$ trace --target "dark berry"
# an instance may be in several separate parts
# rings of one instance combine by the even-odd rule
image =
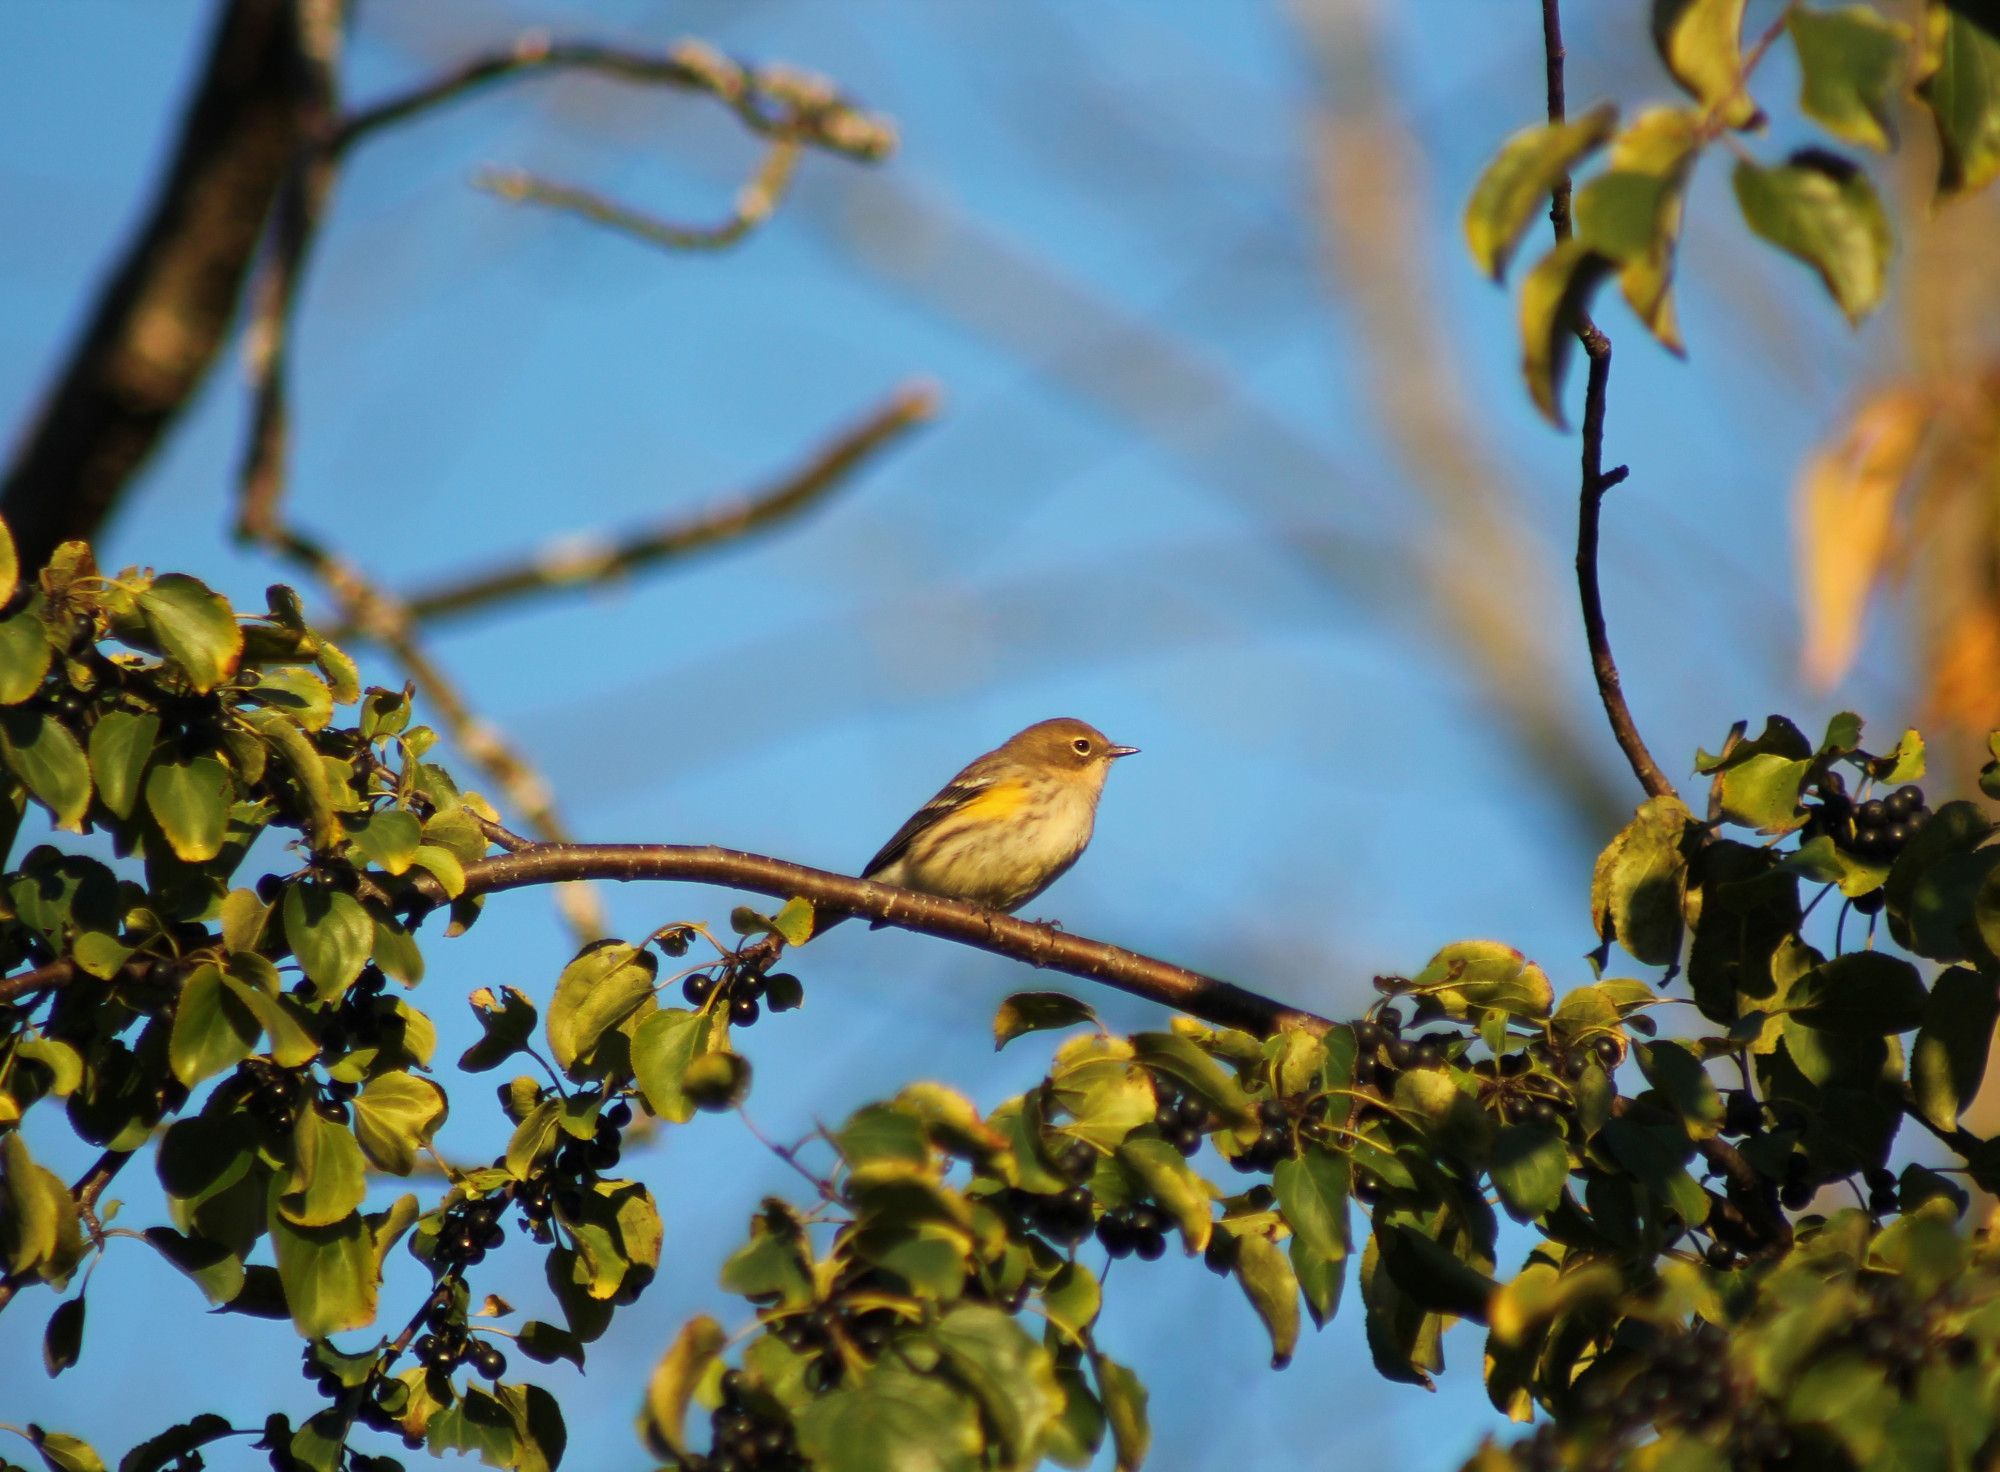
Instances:
[[[1405,1069],[1411,1066],[1415,1056],[1415,1048],[1411,1043],[1397,1036],[1389,1042],[1386,1049],[1386,1058],[1391,1067],[1397,1069]]]
[[[698,1008],[704,1006],[715,989],[715,978],[708,973],[696,972],[685,978],[682,984],[683,995],[690,1005]]]
[[[1906,818],[1924,805],[1924,794],[1919,786],[1905,784],[1883,800],[1883,806],[1892,818]]]
[[[1400,1033],[1404,1020],[1400,1011],[1394,1007],[1385,1007],[1376,1015],[1376,1022],[1390,1037]]]
[[[1129,1255],[1134,1250],[1136,1243],[1135,1235],[1119,1215],[1108,1212],[1098,1223],[1096,1231],[1097,1239],[1108,1255],[1115,1259]]]
[[[1871,799],[1860,804],[1855,811],[1855,821],[1858,827],[1875,828],[1879,829],[1885,826],[1890,818],[1883,801]]]
[[[1445,1046],[1442,1039],[1433,1036],[1418,1039],[1414,1045],[1412,1053],[1412,1064],[1420,1068],[1435,1068],[1444,1064],[1446,1057]]]
[[[1145,1261],[1156,1261],[1164,1255],[1166,1248],[1166,1241],[1163,1234],[1156,1229],[1137,1233],[1134,1249],[1138,1257]]]
[[[1200,1150],[1204,1137],[1201,1130],[1192,1126],[1180,1126],[1167,1137],[1182,1156],[1192,1156]]]
[[[761,1011],[760,1004],[755,996],[747,995],[734,995],[730,1002],[730,1020],[733,1025],[746,1027],[757,1021]]]
[[[483,1343],[472,1353],[471,1359],[475,1369],[480,1376],[487,1379],[497,1379],[506,1372],[507,1362],[502,1351],[490,1343]]]
[[[1878,888],[1852,898],[1849,902],[1855,912],[1864,915],[1875,915],[1883,909],[1886,899],[1886,890]]]
[[[1358,1051],[1364,1056],[1372,1054],[1381,1047],[1387,1036],[1383,1029],[1373,1022],[1362,1021],[1355,1024],[1353,1030]]]
[[[1786,1209],[1795,1211],[1802,1210],[1809,1205],[1815,1194],[1815,1187],[1808,1181],[1797,1177],[1786,1181],[1781,1190],[1781,1202]]]

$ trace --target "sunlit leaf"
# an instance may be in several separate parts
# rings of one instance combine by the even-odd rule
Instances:
[[[1731,178],[1745,220],[1756,234],[1813,267],[1849,321],[1856,324],[1879,304],[1885,290],[1893,243],[1891,228],[1880,200],[1866,175],[1836,156],[1805,150],[1780,167],[1766,167],[1740,159]]]

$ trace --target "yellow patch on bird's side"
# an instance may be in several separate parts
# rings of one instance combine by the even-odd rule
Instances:
[[[1028,784],[1020,781],[995,782],[951,810],[953,820],[963,819],[976,823],[1006,819],[1016,815],[1028,806],[1031,800],[1031,790]]]

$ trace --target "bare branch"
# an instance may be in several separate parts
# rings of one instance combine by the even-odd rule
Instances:
[[[637,532],[617,541],[567,539],[527,560],[467,576],[404,600],[408,615],[421,622],[464,614],[498,601],[603,583],[658,563],[676,560],[777,527],[821,501],[865,461],[935,413],[938,392],[929,384],[913,383],[898,389],[888,400],[816,453],[809,462],[767,488],[715,504],[694,515]]]
[[[778,899],[803,898],[829,913],[877,920],[1104,984],[1223,1025],[1267,1034],[1290,1024],[1323,1033],[1330,1021],[1184,967],[971,904],[715,846],[619,844],[544,844],[480,860],[465,868],[467,896],[577,879],[691,881],[740,889]],[[442,903],[444,891],[426,879],[418,884]]]
[[[800,146],[794,139],[781,138],[771,144],[758,168],[740,191],[729,217],[712,226],[680,226],[627,207],[602,194],[518,171],[487,170],[475,177],[474,184],[510,202],[533,204],[570,213],[660,247],[675,250],[716,250],[735,244],[768,219],[776,209],[790,183]]]
[[[1674,795],[1675,788],[1654,759],[1633,720],[1609,642],[1597,564],[1602,496],[1626,478],[1628,471],[1623,465],[1608,473],[1603,469],[1603,444],[1612,349],[1611,341],[1586,314],[1580,316],[1575,331],[1589,361],[1582,431],[1582,478],[1575,563],[1585,632],[1599,694],[1615,738],[1639,782],[1649,796]],[[1565,53],[1561,35],[1560,0],[1542,0],[1548,118],[1557,123],[1565,119]],[[1550,216],[1558,242],[1571,238],[1570,179],[1565,172],[1552,194]]]
[[[97,299],[93,314],[7,471],[0,506],[27,567],[39,567],[61,541],[93,536],[205,377],[224,343],[266,218],[304,135],[306,79],[299,64],[302,16],[291,0],[229,0],[222,10],[204,67],[180,124],[174,155],[148,213]]]
[[[588,42],[551,40],[544,32],[524,34],[511,48],[471,59],[443,75],[346,117],[330,142],[339,153],[366,137],[497,82],[558,70],[585,71],[614,80],[707,92],[730,107],[747,128],[764,136],[791,139],[871,163],[887,157],[897,145],[893,123],[862,111],[825,80],[785,66],[744,67],[701,41],[683,40],[662,53],[649,53]]]

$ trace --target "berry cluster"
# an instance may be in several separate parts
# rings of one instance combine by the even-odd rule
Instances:
[[[309,1344],[302,1349],[302,1374],[313,1382],[318,1395],[330,1401],[338,1401],[352,1393],[355,1397],[354,1413],[357,1420],[372,1429],[384,1431],[401,1430],[398,1413],[407,1402],[407,1388],[396,1380],[380,1378],[380,1366],[373,1367],[368,1380],[351,1392],[339,1375],[319,1358],[317,1345]]]
[[[1282,1101],[1274,1097],[1260,1100],[1256,1109],[1261,1126],[1260,1133],[1252,1144],[1230,1160],[1232,1167],[1241,1172],[1268,1172],[1293,1153],[1293,1145],[1290,1117]]]
[[[1071,1247],[1091,1234],[1095,1219],[1095,1199],[1090,1189],[1083,1185],[1073,1185],[1060,1192],[1044,1195],[1014,1189],[1006,1193],[1007,1204],[1017,1216],[1058,1246]]]
[[[1525,1053],[1504,1054],[1496,1060],[1481,1060],[1473,1065],[1474,1075],[1478,1077],[1482,1104],[1504,1123],[1527,1124],[1550,1128],[1557,1126],[1567,1112],[1568,1102],[1545,1092],[1549,1082],[1534,1072],[1532,1059]]]
[[[789,973],[766,974],[755,966],[725,966],[718,974],[699,970],[685,978],[681,990],[690,1005],[701,1010],[712,1006],[725,1014],[732,1026],[746,1027],[756,1022],[766,1005],[773,1014],[791,1010],[803,1003],[803,988],[797,977]]]
[[[1574,1040],[1565,1047],[1556,1047],[1540,1042],[1531,1043],[1528,1050],[1529,1056],[1564,1078],[1573,1081],[1581,1078],[1594,1062],[1609,1073],[1622,1061],[1624,1050],[1621,1040],[1611,1034],[1602,1032],[1586,1040]]]
[[[721,1377],[721,1401],[711,1416],[711,1447],[706,1457],[688,1457],[680,1464],[688,1472],[801,1472],[806,1465],[798,1450],[791,1424],[781,1416],[771,1416],[745,1393],[747,1387],[741,1370],[729,1369]]]
[[[505,1236],[500,1217],[506,1206],[507,1196],[498,1193],[484,1197],[454,1201],[446,1206],[436,1241],[436,1258],[446,1269],[471,1267],[483,1261],[487,1251],[499,1245]]]
[[[339,1006],[320,1015],[316,1028],[323,1056],[329,1059],[336,1058],[353,1048],[374,1046],[378,1041],[382,1020],[376,1003],[386,989],[387,979],[379,967],[369,963],[341,998]],[[317,989],[310,980],[302,978],[294,987],[294,994],[309,1002]]]
[[[1435,1068],[1443,1065],[1449,1058],[1449,1044],[1456,1039],[1449,1033],[1432,1033],[1406,1039],[1402,1034],[1404,1019],[1396,1007],[1384,1007],[1371,1019],[1365,1019],[1353,1024],[1363,1081],[1372,1081],[1384,1094],[1393,1089],[1396,1075],[1409,1068]]]
[[[1106,1211],[1097,1223],[1096,1234],[1099,1242],[1113,1259],[1135,1254],[1144,1261],[1156,1261],[1164,1255],[1166,1248],[1165,1217],[1158,1207],[1150,1203],[1140,1203],[1126,1208]]]
[[[1854,804],[1838,774],[1827,772],[1818,779],[1819,801],[1810,810],[1803,834],[1806,840],[1823,833],[1832,838],[1836,846],[1858,857],[1883,862],[1892,861],[1932,816],[1920,787],[1904,784],[1888,795]]]
[[[238,1098],[250,1114],[274,1134],[284,1134],[291,1131],[296,1123],[300,1091],[300,1076],[261,1057],[252,1057],[243,1061],[223,1089]]]
[[[447,1375],[463,1363],[470,1363],[478,1375],[493,1381],[506,1372],[507,1360],[499,1347],[469,1334],[464,1321],[462,1306],[455,1302],[452,1294],[439,1293],[424,1314],[425,1331],[411,1346],[412,1357],[425,1368]]]
[[[1217,1124],[1214,1114],[1202,1101],[1192,1095],[1175,1095],[1162,1090],[1158,1095],[1154,1123],[1162,1135],[1184,1156],[1192,1156],[1200,1149],[1205,1134]]]
[[[771,1333],[793,1351],[812,1357],[805,1370],[808,1385],[817,1391],[829,1389],[838,1384],[845,1374],[845,1361],[836,1340],[840,1339],[871,1358],[887,1346],[899,1321],[894,1309],[846,1307],[829,1302],[802,1314],[789,1314],[771,1324]]]
[[[1756,1470],[1786,1463],[1794,1451],[1791,1435],[1771,1403],[1740,1386],[1733,1373],[1721,1334],[1700,1325],[1691,1331],[1669,1333],[1622,1365],[1607,1360],[1604,1371],[1586,1375],[1576,1386],[1577,1410],[1601,1422],[1606,1433],[1580,1462],[1563,1460],[1562,1443],[1551,1423],[1519,1448],[1521,1465],[1536,1472],[1567,1468],[1609,1469],[1622,1464],[1623,1453],[1657,1426],[1674,1426],[1716,1437],[1729,1450],[1719,1465]]]

